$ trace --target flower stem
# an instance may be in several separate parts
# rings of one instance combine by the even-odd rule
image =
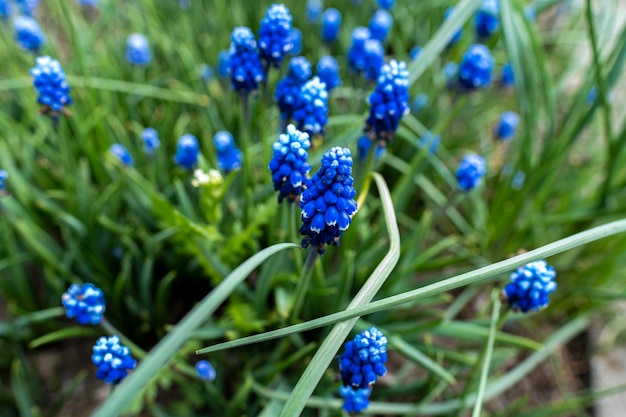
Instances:
[[[289,205],[289,222],[290,234],[289,238],[295,243],[297,243],[299,239],[297,224],[297,216],[296,212],[297,208],[296,207],[297,203],[295,202]],[[299,270],[302,270],[303,265],[302,264],[302,256],[301,251],[296,251],[295,258],[296,264]]]
[[[244,206],[243,210],[244,214],[244,224],[247,225],[250,217],[250,211],[252,203],[251,198],[251,194],[248,189],[249,181],[251,173],[250,164],[251,159],[250,156],[250,121],[249,94],[241,95],[242,109],[242,113],[240,133],[243,157],[242,172],[243,182]]]
[[[318,257],[318,254],[315,248],[311,247],[308,254],[304,265],[301,271],[301,275],[296,288],[292,312],[292,316],[294,320],[298,318],[302,310],[304,299],[310,283],[315,263]]]

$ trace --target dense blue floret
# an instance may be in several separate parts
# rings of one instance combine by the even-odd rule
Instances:
[[[499,0],[482,0],[482,4],[480,8],[476,13],[474,17],[474,25],[477,36],[483,39],[487,38],[494,34],[499,28],[500,24],[498,15],[499,13]]]
[[[262,63],[258,53],[253,33],[248,27],[238,27],[233,30],[231,37],[231,44],[229,56],[229,71],[231,78],[231,83],[233,90],[243,95],[248,94],[257,90],[258,84],[264,80],[264,75]]]
[[[33,18],[25,16],[19,16],[14,19],[13,23],[14,37],[20,47],[28,51],[35,52],[35,54],[46,41],[46,38],[38,22]]]
[[[133,65],[144,66],[149,64],[152,59],[152,53],[147,38],[143,34],[135,33],[129,36],[127,40],[127,47],[125,56],[127,61]]]
[[[227,131],[219,131],[214,135],[213,140],[217,153],[217,160],[219,168],[227,173],[240,168],[242,164],[242,160],[243,156],[241,151],[236,146],[233,136]]]
[[[394,7],[395,1],[396,0],[377,0],[377,3],[379,7],[386,10],[390,10]]]
[[[48,56],[45,56],[36,58],[36,66],[29,71],[33,79],[33,83],[36,90],[39,95],[38,102],[44,107],[43,112],[51,112],[52,117],[57,117],[59,112],[61,112],[65,106],[69,105],[72,101],[69,95],[70,89],[66,81],[66,76],[59,62]]]
[[[100,323],[103,317],[105,310],[105,301],[103,291],[90,283],[81,285],[72,284],[62,296],[62,303],[65,309],[66,317],[76,319],[78,323],[83,325],[90,324],[95,325]]]
[[[334,42],[338,37],[340,29],[342,18],[341,14],[336,8],[330,8],[325,10],[322,16],[322,22],[321,33],[322,39],[326,42]]]
[[[463,35],[463,28],[460,28],[453,36],[450,40],[448,46],[452,46],[458,43]],[[450,7],[445,11],[444,16],[444,20],[446,20],[451,16],[454,11],[454,7]]]
[[[372,38],[379,40],[379,41],[384,42],[388,35],[390,30],[393,23],[393,19],[390,13],[385,10],[381,9],[376,11],[370,20],[368,26]]]
[[[500,79],[503,87],[513,87],[515,84],[515,77],[512,65],[508,62],[502,66]]]
[[[520,119],[518,114],[511,111],[507,111],[502,114],[498,123],[494,128],[494,133],[497,138],[503,140],[507,140],[512,138],[515,136],[518,125]]]
[[[303,86],[311,76],[311,63],[304,57],[300,56],[292,58],[289,64],[289,70],[287,75],[277,84],[274,96],[280,110],[283,120],[287,120],[291,118],[295,110]]]
[[[548,265],[545,260],[539,260],[528,264],[519,268],[510,275],[511,283],[507,284],[503,291],[504,296],[511,307],[516,310],[520,310],[525,313],[529,311],[536,311],[549,305],[549,294],[556,290],[557,286],[555,281],[556,273],[552,266]]]
[[[115,143],[109,148],[109,152],[120,161],[125,167],[132,166],[134,161],[132,156],[128,150],[121,144]]]
[[[344,398],[343,410],[352,415],[355,413],[359,413],[364,410],[369,406],[369,397],[371,393],[371,389],[367,388],[358,389],[354,389],[351,387],[341,386],[339,390],[340,395]]]
[[[259,32],[258,48],[261,59],[266,62],[267,66],[271,65],[278,68],[281,64],[284,55],[290,52],[293,47],[293,44],[290,39],[290,33],[292,25],[292,17],[287,7],[282,4],[273,4],[267,9],[265,17],[261,21]]]
[[[346,343],[344,352],[339,358],[341,375],[343,385],[357,389],[370,388],[377,381],[377,377],[385,375],[386,371],[385,364],[387,357],[386,349],[387,345],[387,338],[376,327],[372,327],[355,336],[353,340]]]
[[[317,76],[319,77],[320,81],[324,83],[329,94],[331,90],[338,86],[342,83],[340,78],[339,71],[339,67],[337,61],[331,56],[322,56],[318,62],[316,68]]]
[[[214,368],[210,362],[206,360],[202,360],[197,362],[195,366],[197,374],[202,380],[209,381],[213,381],[216,377],[216,372]]]
[[[307,133],[312,136],[318,134],[323,135],[325,126],[328,120],[328,93],[324,84],[315,76],[302,87],[301,92],[296,103],[296,108],[292,117],[297,124],[298,129]]]
[[[360,161],[364,161],[367,159],[373,140],[366,136],[361,136],[357,142],[357,154]],[[374,155],[375,160],[379,159],[382,156],[386,153],[386,147],[380,146],[380,144],[376,142],[376,147]]]
[[[494,60],[489,50],[485,45],[477,44],[473,44],[464,55],[458,71],[458,80],[461,86],[468,90],[472,90],[484,88],[491,83],[494,64]]]
[[[408,91],[409,83],[409,74],[406,68],[406,63],[393,60],[387,65],[383,66],[382,70],[377,82],[376,89],[369,95],[370,113],[366,123],[366,130],[371,138],[388,143],[393,137],[403,116],[409,112],[409,95]]]
[[[230,72],[230,52],[227,50],[221,50],[218,55],[218,63],[217,68],[218,76],[224,78],[229,76]]]
[[[333,147],[322,156],[321,167],[306,184],[306,188],[301,197],[300,203],[303,224],[298,232],[305,236],[301,244],[304,248],[311,246],[321,254],[325,253],[325,245],[339,246],[341,234],[350,226],[353,216],[357,210],[357,204],[354,198],[356,194],[353,186],[354,180],[352,176],[352,158],[349,148]]]
[[[185,134],[178,139],[176,155],[174,157],[174,161],[179,165],[185,169],[190,170],[197,164],[199,155],[199,144],[197,138],[190,134]]]
[[[429,96],[424,93],[419,93],[413,100],[411,104],[411,112],[415,114],[416,114],[422,111],[428,104],[429,98],[427,97]]]
[[[469,154],[461,161],[456,172],[456,176],[460,190],[467,191],[474,189],[479,184],[486,173],[486,162],[482,156],[475,154]]]
[[[310,166],[307,161],[308,157],[307,151],[310,147],[309,134],[298,131],[292,124],[287,127],[286,133],[280,134],[277,140],[273,145],[273,156],[268,166],[271,172],[274,189],[279,192],[278,198],[279,204],[285,197],[290,203],[297,200],[302,193],[304,184],[308,177]]]
[[[148,155],[152,155],[157,148],[159,148],[160,144],[158,132],[152,128],[147,128],[142,131],[141,137],[143,142],[143,146],[144,152]]]
[[[7,171],[3,169],[0,169],[0,190],[4,190],[5,188],[5,182],[9,177],[9,175]]]
[[[308,22],[313,23],[317,23],[321,17],[323,9],[323,5],[322,0],[307,0],[306,9],[306,17]]]
[[[418,45],[415,45],[410,51],[409,56],[411,60],[414,60],[418,58],[421,53],[422,49],[422,47]]]
[[[97,367],[96,377],[106,383],[117,384],[123,380],[127,375],[128,371],[135,368],[137,362],[132,356],[129,348],[120,344],[120,339],[116,336],[112,336],[108,338],[104,337],[99,338],[93,348],[93,353],[91,357],[92,361]]]

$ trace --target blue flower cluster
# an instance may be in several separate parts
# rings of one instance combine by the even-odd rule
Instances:
[[[69,93],[70,89],[66,81],[66,76],[59,62],[48,56],[45,56],[36,58],[36,66],[29,71],[34,80],[33,83],[35,88],[39,95],[38,102],[44,107],[42,111],[45,113],[51,113],[52,117],[57,118],[59,112],[63,111],[64,107],[72,103]]]
[[[308,133],[310,135],[323,135],[325,126],[328,120],[328,94],[325,84],[320,81],[319,77],[315,76],[303,86],[297,101],[295,110],[292,116],[293,120],[297,123],[298,129]]]
[[[228,131],[220,131],[215,134],[213,139],[217,154],[218,167],[227,173],[240,168],[242,164],[242,153],[236,146],[233,136]]]
[[[479,44],[473,44],[463,56],[462,61],[459,67],[458,76],[458,80],[461,87],[470,91],[473,90],[484,88],[490,84],[492,79],[492,74],[494,66],[494,60],[489,50],[485,45]]]
[[[82,286],[75,283],[68,288],[67,292],[63,293],[61,298],[67,318],[76,319],[78,323],[83,325],[90,324],[95,325],[100,323],[103,317],[105,310],[105,301],[103,291],[90,283],[83,284]]]
[[[251,30],[246,27],[236,27],[231,34],[231,45],[229,55],[229,71],[231,78],[231,83],[233,90],[243,95],[246,95],[257,90],[258,84],[264,80],[264,73],[262,63],[258,53],[255,39]]]
[[[383,9],[381,9],[376,11],[370,20],[368,26],[372,38],[376,39],[382,42],[386,40],[393,23],[393,19],[390,13]]]
[[[338,37],[340,29],[342,18],[341,14],[336,8],[330,8],[325,10],[322,16],[322,22],[321,33],[322,39],[326,42],[334,42]]]
[[[41,47],[46,42],[46,38],[39,24],[34,18],[26,16],[19,16],[14,19],[13,23],[14,37],[20,47],[25,50],[37,53]]]
[[[134,161],[132,156],[128,150],[121,144],[115,143],[109,149],[109,153],[119,160],[125,167],[132,166]]]
[[[304,57],[301,56],[290,59],[288,74],[277,84],[274,96],[280,110],[283,120],[287,120],[291,118],[296,108],[297,102],[303,86],[311,76],[312,72],[310,62]]]
[[[477,37],[480,39],[486,39],[493,35],[499,28],[500,24],[498,16],[499,12],[499,0],[482,0],[482,5],[476,13],[474,17],[474,25]]]
[[[0,191],[4,190],[5,188],[5,182],[9,177],[9,175],[7,171],[3,169],[0,169]]]
[[[210,362],[206,360],[202,360],[197,362],[195,366],[198,376],[203,380],[207,381],[211,381],[215,380],[216,376],[216,372],[214,368]]]
[[[266,62],[267,66],[272,65],[278,68],[281,64],[284,55],[290,52],[293,48],[293,44],[290,39],[290,33],[292,26],[292,17],[287,7],[282,4],[273,4],[267,9],[265,17],[262,19],[259,31],[258,49],[261,59]]]
[[[178,139],[176,153],[174,157],[175,162],[186,170],[190,170],[197,164],[199,155],[199,144],[197,138],[193,135],[189,134],[185,134]]]
[[[460,163],[456,172],[456,176],[460,190],[467,191],[474,189],[479,184],[486,173],[486,162],[482,156],[475,154],[469,154],[463,158],[463,159]]]
[[[339,74],[339,67],[337,61],[331,56],[322,56],[318,62],[316,68],[317,75],[321,81],[326,85],[326,88],[329,93],[336,87],[342,84]]]
[[[341,386],[339,390],[340,395],[344,398],[343,410],[350,414],[359,413],[364,410],[368,408],[369,404],[369,397],[372,391],[370,388],[354,389],[351,387],[345,386]]]
[[[310,147],[309,134],[298,131],[293,125],[288,125],[286,133],[279,135],[278,139],[273,145],[273,156],[268,167],[271,172],[275,190],[280,192],[278,198],[279,204],[285,197],[290,202],[296,201],[303,192],[303,184],[307,180],[310,167],[307,161],[308,157],[307,151]]]
[[[350,227],[352,216],[357,212],[357,204],[354,198],[356,192],[353,187],[352,166],[353,162],[349,148],[333,147],[322,156],[321,167],[306,184],[306,188],[301,197],[300,203],[303,224],[299,230],[300,234],[305,236],[301,244],[304,248],[312,246],[322,255],[325,251],[325,244],[339,246],[341,234]]]
[[[364,161],[367,159],[370,149],[372,145],[372,141],[369,137],[365,136],[361,136],[357,142],[357,154],[360,161]],[[376,147],[374,152],[374,159],[377,160],[381,157],[386,153],[386,147],[379,145],[381,144],[376,143]]]
[[[549,265],[543,260],[539,260],[528,264],[519,268],[510,275],[511,282],[504,287],[503,296],[511,307],[516,310],[520,310],[525,313],[529,311],[536,311],[549,305],[549,294],[556,290],[558,284],[554,281],[556,274],[553,267]]]
[[[371,388],[373,384],[377,381],[377,377],[385,375],[386,371],[385,364],[387,357],[386,349],[387,345],[387,339],[379,329],[372,327],[355,336],[353,340],[345,343],[345,351],[339,358],[342,381],[344,386],[349,386],[356,389]]]
[[[384,64],[384,49],[381,43],[377,39],[373,39],[369,29],[364,27],[356,27],[352,33],[352,43],[348,53],[348,64],[350,69],[355,72],[364,74],[366,78],[373,81],[377,79],[381,69]]]
[[[117,384],[123,380],[127,375],[129,370],[134,369],[137,363],[136,359],[133,358],[128,347],[121,345],[119,337],[114,335],[108,338],[104,337],[99,338],[93,348],[92,361],[97,368],[96,377],[106,383]]]
[[[144,152],[148,155],[152,155],[156,149],[160,148],[160,144],[158,132],[152,128],[147,128],[142,131],[141,138],[143,142],[143,148]]]
[[[503,140],[508,140],[514,137],[520,120],[519,116],[517,113],[510,111],[505,111],[501,116],[499,121],[494,128],[494,133],[497,138]]]
[[[143,34],[135,33],[129,36],[127,40],[127,46],[125,56],[127,61],[133,65],[142,66],[148,65],[152,59],[152,53],[147,38]]]

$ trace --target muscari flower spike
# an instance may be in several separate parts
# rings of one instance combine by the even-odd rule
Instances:
[[[96,377],[104,382],[116,385],[124,379],[127,375],[129,370],[134,369],[137,363],[136,359],[132,357],[129,348],[120,344],[120,339],[116,335],[109,337],[100,337],[93,347],[93,353],[91,357],[92,361],[97,367]]]
[[[307,0],[306,7],[306,18],[309,23],[317,23],[322,15],[323,8],[323,4],[322,0]]]
[[[37,53],[41,47],[46,42],[46,38],[38,22],[34,18],[26,16],[19,16],[14,19],[13,23],[14,37],[20,47],[25,50]]]
[[[448,46],[453,46],[457,44],[460,40],[463,35],[463,28],[460,28],[453,36],[450,40]],[[454,11],[455,7],[449,7],[444,13],[444,20],[446,20],[451,16]]]
[[[154,129],[149,127],[150,128],[146,128],[142,131],[141,138],[143,142],[143,148],[144,152],[148,155],[153,155],[155,150],[159,148],[160,144],[158,132]]]
[[[106,308],[103,291],[92,284],[88,283],[81,285],[74,283],[68,288],[67,292],[63,293],[61,300],[64,307],[66,316],[72,319],[76,319],[79,324],[83,325],[90,324],[95,325],[101,322]]]
[[[342,18],[341,14],[336,8],[330,8],[325,10],[322,16],[322,22],[321,33],[322,39],[326,42],[334,42],[338,37],[340,29]]]
[[[379,77],[381,70],[385,63],[384,53],[384,49],[381,42],[373,38],[365,41],[364,46],[364,54],[365,58],[364,67],[365,78],[371,81],[376,81]]]
[[[339,246],[341,236],[351,223],[352,217],[357,212],[357,204],[354,198],[356,194],[353,186],[354,180],[352,176],[352,158],[349,148],[333,147],[322,156],[321,167],[306,183],[306,188],[301,197],[300,203],[303,224],[298,232],[305,237],[301,243],[302,247],[312,246],[320,254],[325,253],[325,245]]]
[[[549,294],[555,291],[558,284],[554,281],[556,274],[553,267],[547,264],[545,260],[537,260],[519,268],[510,275],[511,282],[506,285],[503,291],[503,297],[514,310],[520,310],[524,313],[531,311],[536,311],[549,305]]]
[[[307,151],[310,147],[309,135],[296,129],[294,125],[288,125],[286,133],[280,134],[277,140],[273,145],[273,156],[268,166],[269,170],[271,171],[274,189],[279,192],[278,198],[279,204],[285,197],[291,203],[297,200],[303,191],[304,182],[307,180],[310,167],[307,161],[308,157]]]
[[[343,386],[358,389],[371,388],[376,381],[378,376],[383,376],[386,372],[385,363],[387,359],[386,346],[387,348],[387,339],[379,329],[372,327],[356,335],[352,341],[346,342],[344,352],[339,358]]]
[[[352,32],[351,37],[352,43],[348,52],[348,65],[351,70],[358,73],[363,72],[365,69],[366,64],[365,43],[371,37],[369,29],[364,27],[356,27]]]
[[[394,7],[395,1],[396,0],[377,0],[377,3],[379,7],[386,10],[390,10]]]
[[[512,111],[505,111],[501,116],[499,121],[494,128],[494,133],[497,138],[503,140],[508,140],[514,137],[519,123],[520,119],[518,114]]]
[[[174,159],[175,163],[187,170],[190,170],[197,164],[199,155],[199,144],[197,138],[193,135],[189,134],[185,134],[179,138],[177,144],[177,150]]]
[[[486,39],[493,35],[499,28],[500,24],[498,16],[499,12],[499,0],[482,0],[482,5],[476,13],[474,17],[474,26],[478,39]]]
[[[298,129],[312,135],[323,135],[325,126],[328,120],[328,94],[325,84],[320,81],[319,77],[315,76],[312,79],[305,83],[300,92],[292,118],[297,124]]]
[[[425,93],[421,93],[416,96],[415,97],[411,103],[411,112],[415,114],[416,114],[422,111],[428,104],[429,99],[428,97]]]
[[[372,140],[366,136],[361,136],[357,142],[357,154],[360,161],[365,161],[367,158],[372,144]],[[386,147],[380,146],[377,142],[373,159],[377,160],[381,157],[386,153]]]
[[[132,156],[128,150],[121,144],[115,143],[109,149],[109,153],[119,160],[122,164],[126,167],[132,166],[134,161]]]
[[[409,73],[404,62],[398,62],[393,60],[387,65],[383,66],[375,89],[370,95],[368,101],[370,105],[370,114],[366,121],[366,130],[371,139],[381,141],[381,145],[390,142],[399,125],[401,118],[409,112],[409,95],[408,91],[409,83]]]
[[[350,414],[357,414],[364,410],[368,408],[369,404],[369,397],[372,390],[369,388],[354,389],[351,387],[341,386],[339,390],[339,394],[344,398],[343,410]]]
[[[515,83],[515,77],[512,65],[508,62],[503,65],[501,69],[500,80],[502,86],[506,88],[514,87]]]
[[[127,47],[125,55],[126,60],[133,65],[142,66],[148,65],[152,59],[152,53],[147,38],[143,34],[137,33],[133,33],[127,39]]]
[[[215,134],[213,139],[217,154],[218,167],[227,173],[240,168],[242,164],[242,152],[237,148],[232,135],[226,131],[220,131]]]
[[[458,76],[458,81],[461,87],[470,91],[487,87],[491,83],[494,64],[494,60],[489,50],[485,45],[479,44],[473,44],[463,56],[462,61],[459,67]]]
[[[7,171],[3,169],[0,169],[0,191],[4,190],[5,188],[5,182],[9,177],[9,175]]]
[[[390,30],[393,23],[393,19],[391,15],[388,11],[382,9],[378,9],[374,14],[370,20],[368,26],[372,38],[379,40],[380,42],[384,42],[388,35]]]
[[[224,78],[229,76],[230,72],[230,65],[229,61],[230,57],[230,52],[227,50],[221,50],[218,55],[218,63],[217,68],[218,76]]]
[[[257,45],[252,31],[246,27],[236,27],[231,34],[231,44],[229,58],[229,71],[231,78],[231,84],[233,89],[242,95],[246,95],[257,90],[258,84],[264,80],[264,74],[262,62],[257,50]]]
[[[198,376],[203,380],[207,381],[211,381],[215,380],[216,376],[216,372],[214,368],[211,363],[207,360],[202,360],[197,362],[195,366]]]
[[[469,154],[463,158],[463,159],[460,163],[456,172],[456,176],[460,190],[469,191],[479,185],[486,172],[486,162],[482,156],[475,154]]]
[[[331,56],[322,56],[318,62],[316,68],[317,76],[319,77],[320,81],[324,83],[329,94],[335,87],[339,86],[342,82],[339,75],[339,69],[337,61]]]
[[[274,97],[280,110],[283,120],[287,120],[291,118],[296,108],[296,104],[303,86],[311,76],[311,63],[304,57],[301,56],[292,58],[289,64],[289,69],[287,74],[276,86]]]
[[[69,96],[70,88],[66,81],[66,76],[59,62],[48,56],[45,56],[36,58],[36,66],[30,70],[34,86],[39,95],[38,102],[43,106],[42,113],[50,113],[52,117],[56,119],[60,112],[64,112],[66,106],[72,103],[70,95]]]
[[[259,54],[268,67],[271,65],[277,68],[280,67],[284,55],[290,52],[294,45],[290,40],[290,33],[292,25],[292,17],[287,7],[282,4],[273,4],[267,9],[265,17],[261,21],[258,44]]]

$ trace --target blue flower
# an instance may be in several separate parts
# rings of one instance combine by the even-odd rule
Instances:
[[[463,35],[463,28],[460,28],[453,36],[450,40],[448,46],[453,46],[458,43]],[[444,20],[446,20],[451,16],[454,11],[455,7],[450,7],[445,11],[444,16]]]
[[[480,8],[476,13],[474,17],[474,26],[478,38],[483,39],[488,38],[494,34],[499,28],[500,24],[498,16],[499,10],[499,0],[482,0],[482,4]]]
[[[311,76],[311,63],[304,57],[301,56],[290,59],[288,74],[277,84],[274,96],[280,110],[283,120],[288,120],[293,114],[296,108],[297,101],[303,86]]]
[[[357,145],[357,151],[358,157],[360,161],[365,161],[367,158],[372,144],[372,140],[367,136],[363,136],[358,139]],[[386,153],[386,147],[380,146],[377,142],[374,156],[375,160],[377,160]]]
[[[65,309],[65,313],[68,318],[76,319],[79,324],[83,325],[90,324],[95,325],[101,322],[106,308],[104,295],[102,290],[89,283],[81,285],[74,283],[68,288],[67,292],[63,293],[61,300]]]
[[[224,78],[229,76],[230,72],[230,52],[227,50],[221,50],[218,55],[218,63],[217,68],[218,76]]]
[[[128,371],[135,368],[137,363],[136,359],[132,357],[129,348],[120,344],[120,339],[116,335],[109,337],[100,337],[93,347],[93,353],[91,357],[92,361],[97,367],[96,377],[106,383],[117,384],[123,380],[127,375]]]
[[[297,124],[298,129],[312,135],[323,135],[325,126],[328,120],[328,93],[324,84],[315,76],[303,86],[297,101],[295,110],[292,117]]]
[[[69,96],[70,88],[66,81],[66,76],[59,62],[48,56],[45,56],[36,58],[36,66],[29,71],[33,79],[33,83],[36,90],[39,95],[38,102],[44,107],[43,112],[46,113],[50,112],[55,119],[63,109],[72,102],[70,95]]]
[[[198,376],[203,380],[207,381],[211,381],[215,380],[216,376],[216,372],[214,368],[210,362],[206,360],[202,360],[197,362],[195,366]]]
[[[234,139],[230,133],[226,131],[220,131],[215,134],[213,139],[217,154],[218,167],[227,173],[240,168],[242,164],[242,153],[236,146]]]
[[[304,182],[307,180],[310,167],[307,161],[308,157],[307,151],[310,147],[309,134],[298,131],[293,125],[288,125],[286,133],[280,134],[277,140],[273,145],[273,156],[268,166],[271,173],[275,191],[279,191],[278,200],[280,204],[285,197],[290,203],[297,200],[303,191]]]
[[[456,172],[456,176],[460,190],[469,191],[479,185],[486,172],[486,162],[482,156],[475,154],[469,154],[461,161]]]
[[[212,67],[210,65],[206,64],[202,64],[200,68],[200,73],[202,80],[206,83],[210,82],[214,77],[214,71]]]
[[[368,28],[362,27],[356,27],[352,32],[351,37],[352,43],[350,48],[348,51],[348,65],[351,70],[358,73],[365,71],[366,64],[365,43],[370,37],[370,32]]]
[[[8,0],[0,0],[0,18],[8,18],[11,14],[11,7]]]
[[[364,410],[368,408],[369,404],[369,397],[371,393],[371,388],[354,389],[351,387],[341,386],[339,390],[340,395],[344,398],[343,410],[352,415],[355,413],[359,413]]]
[[[243,95],[256,91],[258,84],[264,80],[264,73],[262,63],[258,53],[253,33],[248,27],[236,27],[231,34],[231,43],[229,61],[229,71],[231,78],[231,83],[233,90]]]
[[[423,148],[428,147],[428,152],[431,154],[435,154],[437,151],[441,140],[441,136],[433,134],[431,131],[428,131],[418,139],[417,144],[418,148]]]
[[[500,78],[501,83],[503,87],[514,87],[515,83],[515,77],[512,65],[508,62],[502,66]]]
[[[321,167],[306,184],[306,188],[301,197],[300,203],[303,224],[298,232],[305,237],[301,243],[302,247],[312,246],[320,254],[325,253],[325,245],[339,246],[341,234],[350,227],[352,216],[357,212],[357,204],[354,198],[356,194],[353,186],[352,167],[353,162],[349,148],[333,147],[322,156]]]
[[[5,182],[9,177],[9,175],[6,170],[2,169],[0,169],[0,190],[4,190],[5,188]]]
[[[261,21],[259,32],[258,48],[261,59],[266,62],[267,66],[271,65],[277,68],[281,65],[282,61],[284,55],[290,52],[294,45],[290,41],[290,34],[292,23],[292,17],[287,7],[282,4],[273,4],[267,9],[265,17]]]
[[[380,8],[387,10],[391,10],[394,6],[395,0],[377,0],[377,3]]]
[[[141,137],[143,142],[143,146],[144,152],[148,155],[152,155],[157,148],[159,148],[160,144],[158,132],[152,128],[147,128],[142,131]]]
[[[322,22],[321,33],[322,39],[326,42],[331,42],[335,41],[338,37],[342,19],[341,13],[337,9],[333,8],[328,8],[330,9],[325,10],[322,16]]]
[[[367,39],[364,44],[364,54],[365,58],[364,67],[364,73],[366,78],[371,81],[374,81],[378,79],[382,68],[385,62],[384,53],[384,49],[380,41],[376,39]]]
[[[499,139],[504,140],[508,140],[514,137],[519,123],[520,118],[517,113],[511,111],[507,111],[502,114],[498,123],[494,128],[495,136]]]
[[[14,37],[18,44],[22,49],[36,53],[46,41],[46,38],[38,22],[33,18],[25,16],[17,16],[13,23]]]
[[[368,101],[370,105],[370,114],[366,121],[366,130],[371,138],[381,140],[387,143],[392,139],[394,134],[398,127],[402,117],[409,112],[409,95],[408,91],[409,83],[409,73],[404,62],[398,62],[392,59],[389,64],[384,66],[378,79],[375,90],[370,95]]]
[[[384,42],[388,35],[390,30],[393,23],[393,19],[389,12],[385,10],[381,9],[377,10],[370,20],[368,27],[370,31],[371,37],[380,41]]]
[[[197,164],[199,155],[199,144],[197,138],[193,135],[189,134],[185,134],[179,138],[177,144],[177,150],[174,159],[175,163],[187,170],[190,170]]]
[[[323,4],[322,0],[307,0],[306,7],[306,18],[309,23],[317,23],[321,16],[323,9]]]
[[[348,341],[345,345],[345,351],[339,358],[343,386],[363,389],[371,388],[373,384],[377,381],[377,377],[385,375],[386,371],[385,364],[387,357],[386,349],[387,345],[387,338],[376,327],[372,327],[356,335],[352,341]]]
[[[429,99],[427,95],[424,93],[419,93],[413,100],[411,104],[411,112],[415,114],[416,114],[422,111],[428,104]]]
[[[124,166],[128,167],[133,165],[133,158],[127,149],[121,144],[115,143],[109,149],[109,153],[118,159]]]
[[[417,59],[420,54],[421,54],[422,48],[421,46],[417,45],[410,50],[409,56],[411,60],[413,60]]]
[[[125,55],[126,60],[133,65],[144,66],[149,64],[152,59],[152,53],[147,39],[144,35],[137,33],[133,33],[127,39],[127,47]]]
[[[494,60],[489,50],[485,45],[479,44],[473,44],[464,55],[458,71],[458,80],[461,86],[469,91],[477,89],[485,88],[491,83],[494,64]]]
[[[288,42],[292,44],[292,48],[289,52],[290,55],[299,55],[302,51],[302,34],[300,30],[292,27],[288,38]]]
[[[515,310],[520,310],[525,313],[529,311],[536,311],[549,305],[549,294],[556,290],[557,284],[554,280],[556,276],[554,269],[543,260],[537,260],[519,268],[510,275],[511,282],[505,286],[503,293],[504,297],[510,306]]]
[[[316,68],[317,76],[319,77],[320,81],[324,83],[328,92],[330,93],[332,89],[342,84],[339,74],[339,69],[337,61],[331,56],[326,55],[320,58],[317,64]]]

